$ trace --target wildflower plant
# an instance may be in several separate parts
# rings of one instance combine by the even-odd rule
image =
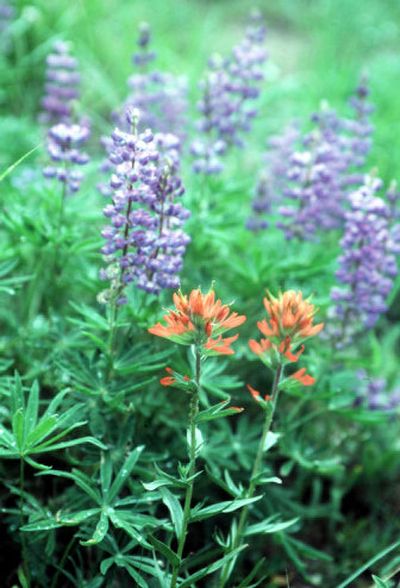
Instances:
[[[245,323],[246,317],[235,312],[231,313],[229,306],[222,303],[220,299],[215,300],[215,294],[212,288],[207,294],[203,294],[199,288],[191,291],[190,295],[185,295],[179,292],[172,296],[176,307],[164,316],[165,325],[159,323],[148,329],[151,334],[168,339],[178,344],[192,347],[195,360],[195,367],[193,377],[181,376],[168,368],[169,376],[161,379],[161,384],[165,386],[176,386],[188,392],[190,396],[188,419],[188,444],[189,460],[188,467],[184,471],[186,486],[186,491],[183,512],[182,524],[178,534],[177,562],[174,566],[171,582],[171,588],[175,588],[178,580],[191,514],[194,481],[197,476],[196,469],[196,461],[202,446],[202,437],[197,427],[197,423],[201,417],[207,421],[208,418],[226,416],[236,412],[241,409],[223,410],[224,407],[218,407],[207,414],[199,413],[199,396],[201,385],[201,373],[202,365],[206,358],[213,355],[230,355],[234,353],[231,345],[238,338],[238,334],[228,337],[223,337],[224,333]]]
[[[250,482],[245,497],[252,500],[257,486],[261,483],[260,476],[262,470],[264,453],[269,447],[268,438],[276,409],[280,391],[301,385],[308,386],[314,384],[315,380],[302,368],[286,378],[284,372],[286,365],[297,361],[304,350],[304,341],[318,334],[323,328],[323,323],[314,324],[314,317],[316,309],[309,299],[303,299],[302,292],[290,290],[279,294],[276,298],[269,291],[263,301],[268,318],[258,322],[257,326],[264,336],[259,343],[253,339],[249,341],[249,346],[252,352],[267,366],[274,372],[273,384],[270,392],[262,398],[261,394],[248,383],[248,388],[253,398],[259,405],[265,413],[263,428],[256,455],[250,476]],[[249,508],[247,504],[242,510],[238,523],[235,522],[226,546],[228,551],[238,549],[242,544],[246,529]],[[219,586],[225,586],[234,569],[235,557],[222,568]]]

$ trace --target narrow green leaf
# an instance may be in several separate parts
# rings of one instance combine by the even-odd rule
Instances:
[[[246,544],[232,551],[219,560],[197,572],[187,577],[179,584],[179,588],[191,588],[194,584],[194,583],[208,575],[215,572],[227,563],[232,559],[237,557],[238,553],[248,546]]]
[[[167,480],[155,480],[155,481],[148,483],[142,482],[143,487],[148,491],[153,491],[159,488],[164,486],[168,486],[173,484],[171,481]]]
[[[140,446],[131,452],[125,461],[111,486],[108,496],[109,501],[112,502],[116,497],[123,486],[126,480],[130,475],[140,456],[145,446]]]
[[[25,425],[24,434],[26,438],[29,434],[36,426],[38,416],[39,402],[39,386],[37,381],[35,381],[30,389],[26,411],[25,420]]]
[[[83,437],[60,443],[53,445],[52,444],[45,447],[45,451],[54,451],[74,446],[81,445],[85,443],[91,444],[103,450],[107,449],[107,446],[93,437],[87,436],[88,437]],[[32,454],[42,453],[44,449],[39,447],[42,446],[38,446],[29,452]]]
[[[382,579],[374,575],[372,575],[372,578],[376,587],[379,588],[390,588],[390,587],[389,583]]]
[[[179,501],[167,488],[163,487],[159,489],[163,502],[167,507],[170,513],[172,521],[174,525],[176,536],[178,538],[180,538],[182,533],[183,527],[183,511]]]
[[[108,515],[106,511],[102,511],[101,515],[94,532],[92,537],[88,540],[84,541],[80,541],[80,544],[86,546],[91,546],[99,543],[103,540],[107,533],[109,528],[109,520]]]
[[[259,534],[268,534],[277,533],[287,529],[298,522],[299,518],[297,517],[287,521],[275,522],[271,521],[271,518],[261,522],[248,526],[245,532],[246,537],[247,536]]]
[[[91,481],[86,479],[86,477],[81,473],[75,470],[72,472],[67,472],[59,470],[52,470],[49,472],[42,472],[38,474],[38,476],[45,475],[50,475],[64,478],[69,479],[73,481],[97,504],[102,505],[102,500],[100,495],[96,489],[91,487],[90,483]]]
[[[359,568],[349,577],[336,588],[344,588],[348,586],[364,572],[374,565],[378,561],[396,549],[400,546],[400,541],[397,541],[381,551]]]
[[[52,466],[47,466],[43,464],[41,464],[36,461],[32,459],[27,455],[25,455],[24,458],[25,462],[29,464],[32,467],[39,470],[43,471],[47,471],[52,469]]]
[[[211,517],[217,514],[225,513],[229,513],[234,511],[247,505],[255,502],[261,499],[263,497],[260,495],[252,498],[242,499],[236,499],[232,501],[225,501],[197,510],[193,508],[190,519],[192,522],[197,521],[203,520]]]
[[[17,447],[21,452],[24,447],[24,408],[19,408],[14,414],[12,418],[12,428],[15,439],[16,439]]]
[[[112,476],[112,462],[109,454],[102,452],[101,456],[100,469],[100,476],[102,491],[104,496],[108,496],[108,492],[110,488]]]
[[[26,153],[15,162],[11,165],[1,174],[0,175],[0,182],[2,182],[8,175],[12,173],[15,168],[19,165],[42,145],[41,143],[40,143]]]
[[[35,449],[45,450],[48,446],[54,444],[74,430],[86,424],[87,421],[82,421],[76,423],[72,425],[68,428],[63,430],[59,433],[54,435],[49,439],[48,438],[45,442],[42,437],[42,443],[41,440],[34,441],[33,445],[35,445]],[[58,420],[56,428],[58,428]],[[52,418],[51,416],[47,418]],[[53,415],[53,417],[55,416],[57,415]],[[39,443],[39,445],[36,444]]]
[[[50,434],[57,426],[57,415],[53,415],[41,419],[37,425],[28,435],[26,441],[26,447],[31,448],[41,440]]]
[[[148,535],[147,538],[150,544],[170,562],[172,566],[178,566],[180,563],[180,558],[172,551],[170,547],[163,542],[157,539],[153,535]]]

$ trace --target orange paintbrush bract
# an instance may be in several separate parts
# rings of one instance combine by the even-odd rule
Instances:
[[[316,310],[310,299],[304,299],[301,292],[289,290],[275,297],[268,292],[263,301],[269,318],[258,321],[257,325],[260,331],[265,337],[258,342],[254,340],[249,340],[249,348],[265,363],[271,366],[283,363],[296,362],[305,349],[303,344],[297,352],[293,352],[302,341],[318,334],[323,328],[323,323],[313,324],[314,317]]]
[[[306,369],[305,368],[301,368],[289,377],[296,380],[305,386],[310,386],[314,384],[315,383],[315,379],[313,377],[306,373]]]
[[[202,346],[203,352],[207,355],[227,355],[235,353],[230,346],[239,335],[225,338],[221,337],[223,333],[242,324],[247,318],[232,311],[228,305],[222,304],[221,300],[215,298],[215,294],[212,289],[206,294],[202,293],[200,289],[194,289],[188,296],[178,292],[173,295],[175,308],[171,310],[163,317],[165,324],[158,323],[148,330],[152,334],[169,339],[179,344],[188,345],[196,344]]]
[[[281,339],[288,337],[293,341],[297,339],[303,340],[316,335],[323,329],[323,323],[313,325],[314,316],[317,310],[309,299],[304,299],[301,291],[289,290],[279,294],[277,298],[268,292],[263,301],[266,310],[269,316],[269,322],[265,319],[259,322],[258,326],[261,332],[267,337],[277,338]]]

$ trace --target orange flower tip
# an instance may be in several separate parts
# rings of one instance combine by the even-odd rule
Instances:
[[[296,380],[298,381],[305,386],[310,386],[314,384],[315,382],[315,378],[306,373],[306,369],[305,368],[301,368],[301,369],[294,373],[291,377]]]
[[[188,382],[190,381],[190,377],[186,375],[183,377],[184,381]]]
[[[264,399],[266,400],[264,401],[270,401],[272,400],[272,396],[270,395],[265,395]]]
[[[230,408],[233,410],[234,410],[238,413],[245,411],[244,410],[244,408],[242,407],[231,406]]]
[[[258,401],[260,397],[260,392],[254,389],[250,384],[246,384],[247,387],[253,398]]]
[[[173,372],[172,368],[168,367],[166,367],[165,370],[167,373],[172,374]]]
[[[161,385],[166,386],[172,386],[176,382],[175,378],[174,378],[170,376],[166,376],[168,377],[161,378],[160,381]]]

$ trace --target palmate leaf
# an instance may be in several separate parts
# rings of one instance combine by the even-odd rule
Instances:
[[[40,401],[38,383],[34,383],[28,392],[28,399],[25,403],[25,394],[20,377],[16,375],[11,386],[10,394],[11,414],[11,432],[4,427],[0,427],[0,457],[8,459],[24,459],[33,467],[39,469],[46,469],[46,467],[32,459],[32,456],[84,444],[91,444],[102,449],[106,449],[103,443],[91,436],[87,436],[61,441],[74,430],[86,424],[86,421],[76,422],[76,414],[82,412],[83,404],[76,404],[59,415],[55,411],[61,404],[68,391],[64,390],[56,395],[40,419],[39,416],[39,407]],[[73,424],[68,427],[68,423],[75,420]]]

